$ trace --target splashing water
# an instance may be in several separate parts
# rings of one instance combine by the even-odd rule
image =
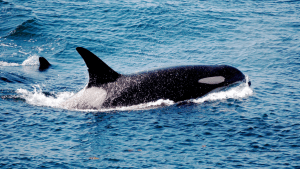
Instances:
[[[16,63],[10,63],[2,61],[0,61],[0,66],[20,66],[20,64]]]
[[[39,56],[35,54],[36,55],[31,56],[24,61],[22,61],[24,62],[20,65],[25,66],[39,65]]]
[[[247,97],[253,95],[253,91],[248,84],[249,80],[249,78],[250,77],[246,76],[246,83],[240,83],[238,86],[230,88],[228,90],[216,92],[209,93],[209,94],[203,97],[196,99],[192,99],[191,101],[195,103],[202,103],[206,101],[212,101],[228,99],[232,98],[233,99],[238,99]]]
[[[20,96],[20,97],[25,99],[27,103],[34,105],[40,106],[59,107],[59,104],[64,101],[73,96],[75,94],[71,92],[63,92],[48,96],[42,92],[42,90],[40,86],[39,85],[35,85],[33,86],[34,90],[31,92],[25,89],[17,89],[16,94],[17,92]]]
[[[22,64],[14,63],[10,63],[2,61],[0,61],[0,66],[30,66],[39,65],[39,56],[35,54],[29,57],[24,61],[23,62]]]

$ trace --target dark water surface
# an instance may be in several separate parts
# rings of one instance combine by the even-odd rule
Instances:
[[[247,168],[300,168],[300,21],[300,1],[252,1],[248,0],[234,1],[162,1],[158,0],[132,1],[79,0],[75,1],[65,0],[52,1],[46,0],[0,0],[0,168]],[[144,109],[136,107],[94,111],[77,111],[60,108],[59,104],[83,88],[88,82],[88,73],[84,62],[75,49],[78,45],[87,48],[95,53],[117,72],[124,74],[170,66],[195,64],[204,65],[224,64],[236,67],[250,78],[253,86],[239,86],[227,91],[190,101],[186,104],[174,104],[169,101],[155,102],[156,108]],[[40,56],[46,57],[53,66],[42,72],[38,70],[38,60]]]

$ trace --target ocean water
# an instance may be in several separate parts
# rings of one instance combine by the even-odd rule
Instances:
[[[153,0],[124,0],[120,1],[92,0],[54,0],[0,0],[0,168],[300,168],[300,1],[292,0],[269,0],[195,1],[175,0],[171,1]],[[244,83],[226,90],[188,101],[184,104],[175,103],[171,100],[160,100],[141,105],[99,110],[68,110],[59,105],[85,87],[88,81],[88,73],[85,63],[75,49],[78,45],[92,51],[111,67],[121,74],[128,74],[165,67],[180,65],[213,65],[224,64],[236,67],[243,72],[252,83],[250,87]],[[48,70],[39,71],[38,57],[45,57],[52,65]]]

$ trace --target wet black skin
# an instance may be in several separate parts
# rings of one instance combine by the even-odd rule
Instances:
[[[224,87],[237,82],[246,80],[244,74],[234,67],[224,65],[210,66],[182,66],[143,72],[137,74],[127,75],[122,75],[114,71],[95,55],[86,49],[79,47],[75,49],[77,50],[84,60],[88,68],[89,74],[89,83],[87,88],[94,87],[101,87],[108,93],[102,107],[130,106],[162,99],[169,99],[177,102],[200,97],[217,88]],[[199,79],[210,77],[214,77],[215,76],[221,76],[225,78],[225,81],[217,84],[210,84],[198,83]]]
[[[110,107],[134,105],[162,99],[169,99],[177,102],[200,97],[217,88],[224,87],[239,81],[243,81],[245,77],[240,71],[235,68],[228,66],[186,66],[182,67],[175,67],[130,75],[122,75],[113,82],[110,82],[101,86],[103,88],[107,91],[107,98],[103,105],[105,107]],[[198,80],[204,78],[214,76],[222,76],[226,79],[224,82],[217,84],[208,84],[198,83]]]

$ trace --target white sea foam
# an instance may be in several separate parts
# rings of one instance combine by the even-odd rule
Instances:
[[[39,65],[39,56],[35,54],[29,57],[24,61],[23,62],[21,65],[26,66]]]
[[[74,93],[70,92],[62,92],[48,96],[43,93],[41,88],[39,85],[35,85],[33,86],[34,90],[33,91],[29,91],[25,89],[17,89],[16,93],[18,93],[20,97],[25,99],[28,104],[30,104],[40,106],[59,107],[60,107],[60,103],[64,102],[66,100],[74,95]]]
[[[0,61],[0,66],[20,66],[20,64],[16,63],[10,63],[2,61]]]
[[[22,64],[14,63],[10,63],[2,61],[0,61],[0,66],[28,66],[39,65],[39,56],[35,54],[29,57],[24,61],[23,62]]]
[[[3,43],[1,43],[0,46],[6,47],[10,47],[11,46]]]
[[[142,110],[151,109],[163,106],[169,106],[175,104],[175,102],[171,100],[168,99],[168,100],[159,99],[159,100],[151,102],[141,104],[130,106],[119,107],[108,109],[102,109],[105,111],[114,111],[116,110],[121,111],[138,110]]]
[[[42,91],[41,87],[39,85],[35,85],[33,91],[29,91],[25,89],[19,89],[16,91],[19,95],[21,97],[25,99],[27,103],[34,105],[41,106],[45,106],[72,110],[83,111],[93,112],[106,111],[124,111],[133,110],[150,109],[159,107],[164,106],[169,106],[175,104],[175,102],[171,100],[162,100],[162,99],[155,101],[147,103],[136,105],[123,107],[119,107],[106,109],[99,108],[95,109],[79,109],[69,104],[63,104],[69,102],[69,100],[73,101],[77,99],[78,94],[80,95],[80,92],[76,94],[69,92],[64,92],[54,93],[50,95],[45,95]],[[240,83],[238,86],[232,87],[226,90],[217,92],[213,92],[203,97],[196,99],[189,100],[194,103],[198,104],[202,103],[206,101],[214,101],[228,99],[230,98],[235,99],[239,99],[247,97],[253,95],[253,90],[249,87],[248,82],[248,77],[246,77],[247,81],[246,83]]]

